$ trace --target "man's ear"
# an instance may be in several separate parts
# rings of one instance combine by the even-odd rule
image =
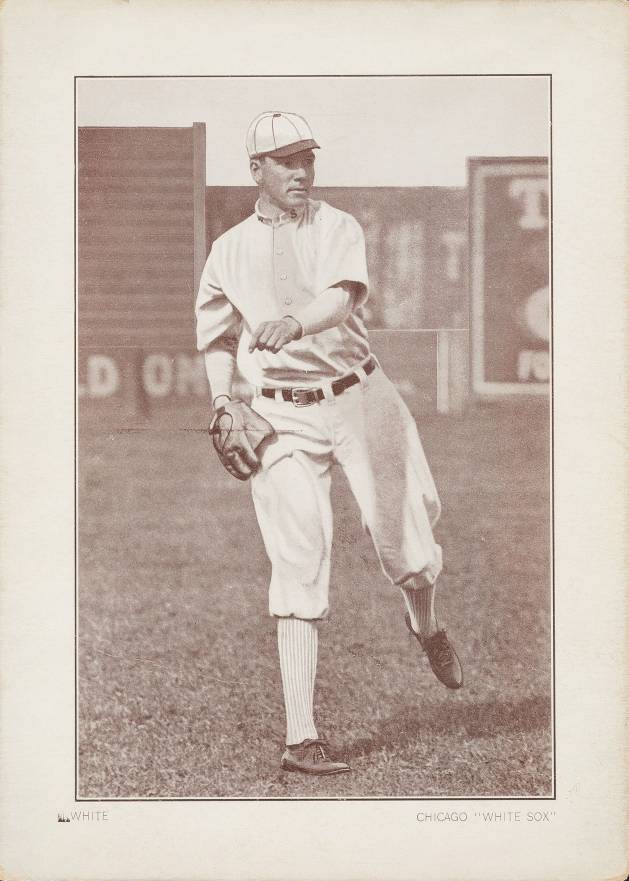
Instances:
[[[251,175],[255,183],[259,185],[261,181],[262,169],[262,164],[263,160],[259,158],[254,158],[250,160],[250,169]]]

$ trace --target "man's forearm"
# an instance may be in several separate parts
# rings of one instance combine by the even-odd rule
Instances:
[[[211,390],[212,400],[214,405],[218,398],[224,396],[231,397],[231,388],[236,364],[236,360],[232,346],[220,339],[205,351],[205,367]]]
[[[302,336],[311,335],[334,327],[346,320],[352,308],[353,293],[350,284],[330,287],[319,295],[307,306],[302,309],[291,312],[289,317],[293,318],[302,326]]]

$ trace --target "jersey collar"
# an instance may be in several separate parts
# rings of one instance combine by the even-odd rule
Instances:
[[[263,214],[260,208],[259,200],[257,200],[255,204],[255,213],[259,221],[267,225],[275,227],[291,222],[300,220],[306,210],[306,206],[300,209],[292,209],[288,212],[283,212],[273,219]]]

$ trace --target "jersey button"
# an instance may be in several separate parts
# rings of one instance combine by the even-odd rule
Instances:
[[[288,277],[286,273],[281,273],[280,275],[280,279],[282,280],[286,280],[287,278]]]
[[[284,254],[284,250],[280,248],[279,247],[276,251],[276,254],[280,256]]]
[[[292,304],[292,299],[288,297],[284,299],[284,301],[286,305],[288,305]]]

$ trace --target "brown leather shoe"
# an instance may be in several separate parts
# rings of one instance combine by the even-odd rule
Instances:
[[[426,654],[433,672],[442,684],[451,689],[459,689],[463,684],[463,673],[461,664],[456,652],[448,639],[444,629],[439,629],[433,636],[423,638],[413,630],[408,612],[404,618],[408,629],[419,642]]]
[[[288,747],[281,758],[281,769],[289,771],[297,771],[308,774],[319,775],[329,775],[347,772],[351,770],[347,763],[339,761],[334,761],[327,755],[327,743],[319,739],[315,740],[307,739],[300,744]]]

